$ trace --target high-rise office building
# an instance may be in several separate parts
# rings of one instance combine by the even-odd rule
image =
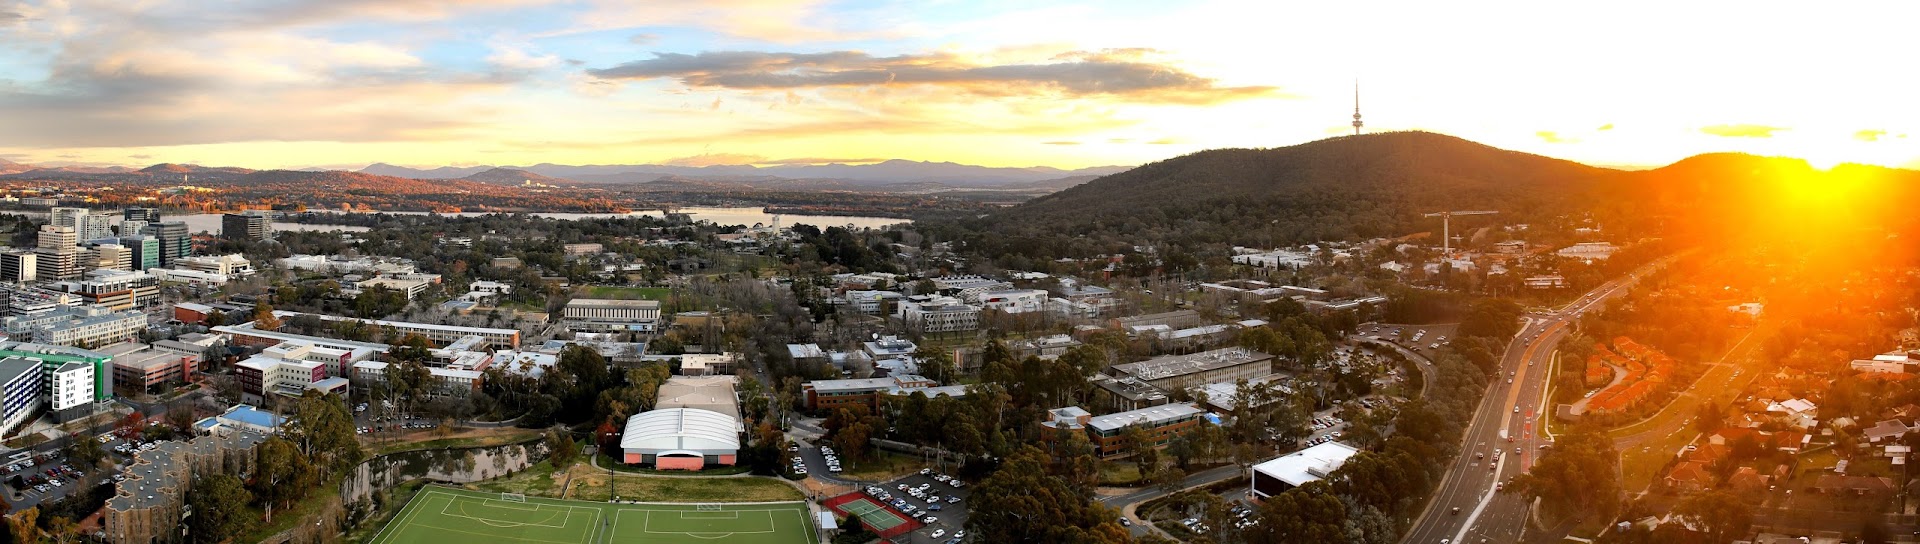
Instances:
[[[132,269],[132,252],[125,246],[118,244],[94,244],[89,247],[84,268],[88,270],[105,269],[110,269],[126,271]]]
[[[73,228],[79,240],[91,240],[112,237],[111,222],[111,216],[103,212],[98,213],[82,208],[57,207],[49,210],[49,224],[57,226]]]
[[[165,221],[151,225],[153,232],[159,243],[159,258],[161,266],[170,266],[175,259],[191,255],[191,238],[187,225],[182,221]]]
[[[77,232],[71,227],[48,224],[41,227],[36,250],[36,272],[38,279],[57,281],[77,279],[81,277],[83,271],[81,267]]]
[[[89,212],[85,208],[55,207],[49,209],[49,219],[48,223],[52,225],[72,228],[78,231],[82,217],[86,216]]]
[[[0,253],[0,282],[17,283],[34,282],[37,277],[37,264],[36,253],[24,250],[13,250]]]
[[[79,218],[79,225],[75,231],[81,240],[98,240],[112,238],[114,234],[111,226],[112,218],[111,212],[89,212]]]
[[[249,210],[240,214],[225,214],[222,218],[222,237],[231,240],[259,241],[268,239],[271,235],[269,212]]]
[[[122,220],[118,233],[119,237],[124,237],[141,234],[150,223],[144,220],[130,219]]]
[[[123,221],[140,221],[144,224],[150,224],[159,222],[161,217],[159,209],[150,207],[130,207],[123,210]],[[138,233],[136,229],[133,233]]]
[[[142,271],[161,266],[160,247],[159,239],[150,235],[132,235],[120,237],[120,243],[128,248],[133,269]]]

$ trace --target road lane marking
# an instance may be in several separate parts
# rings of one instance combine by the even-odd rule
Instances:
[[[1468,516],[1463,521],[1461,527],[1452,540],[1454,542],[1462,542],[1468,532],[1472,527],[1475,521],[1478,517],[1487,507],[1496,494],[1496,490],[1490,486],[1480,500]],[[1504,460],[1495,462],[1498,464],[1504,464]],[[1498,474],[1499,470],[1497,468],[1493,473]]]

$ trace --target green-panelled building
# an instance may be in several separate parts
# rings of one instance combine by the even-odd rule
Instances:
[[[43,380],[51,380],[55,370],[70,362],[81,362],[93,366],[94,392],[94,402],[100,402],[112,399],[114,395],[113,381],[112,357],[107,354],[95,351],[65,346],[8,341],[0,342],[0,359],[11,357],[19,357],[41,361]]]

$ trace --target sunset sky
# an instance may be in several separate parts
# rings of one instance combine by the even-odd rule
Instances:
[[[1353,82],[1359,78],[1368,131],[1426,129],[1508,148],[1603,165],[1648,166],[1714,150],[1920,167],[1920,74],[1909,65],[1920,8],[1910,2],[1555,2],[1025,1],[833,2],[795,0],[717,0],[656,2],[499,0],[0,0],[0,158],[29,163],[192,163],[260,168],[563,163],[781,164],[899,158],[1002,166],[1139,164],[1207,148],[1284,146],[1350,132]]]

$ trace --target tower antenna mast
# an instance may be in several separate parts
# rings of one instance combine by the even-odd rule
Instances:
[[[1499,213],[1496,211],[1444,211],[1424,214],[1424,217],[1439,217],[1443,219],[1443,258],[1452,258],[1450,244],[1450,220],[1453,216],[1466,215],[1487,215]]]
[[[1360,102],[1358,81],[1356,80],[1354,86],[1354,95],[1355,107],[1353,116],[1353,120],[1351,124],[1354,129],[1354,135],[1359,136],[1363,127],[1362,116],[1360,110]]]

